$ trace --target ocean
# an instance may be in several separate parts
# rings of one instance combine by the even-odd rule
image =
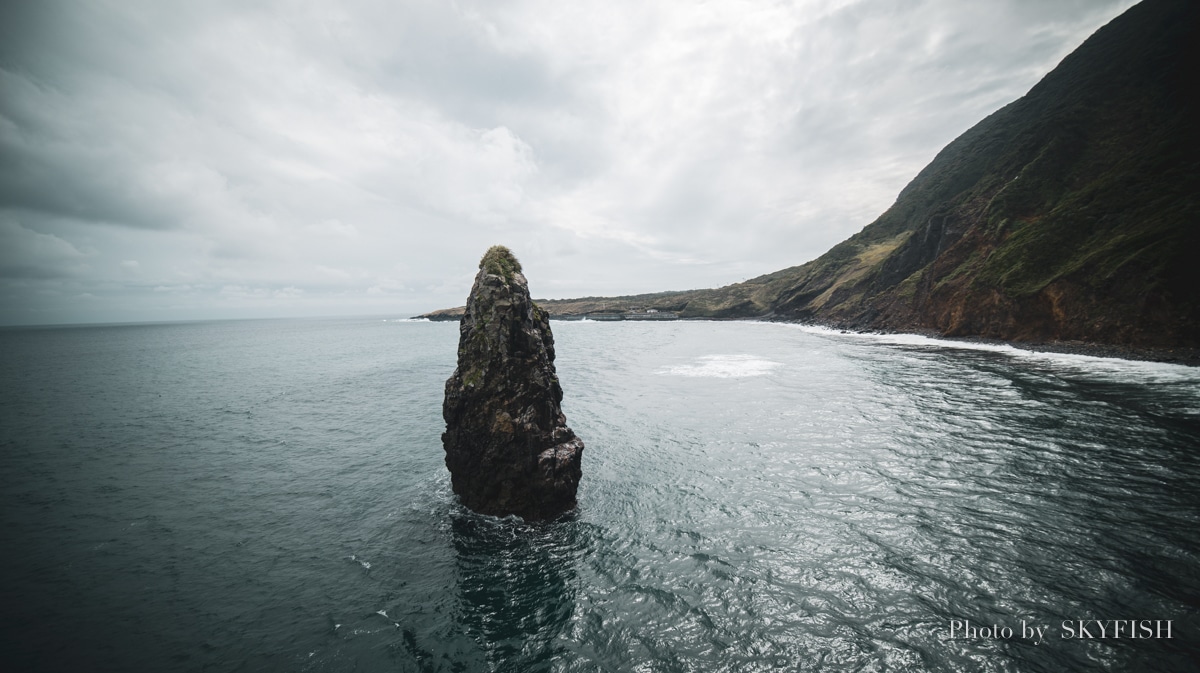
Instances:
[[[554,322],[564,412],[586,446],[577,510],[561,521],[534,524],[477,515],[457,505],[443,461],[441,401],[455,362],[458,324],[363,318],[0,329],[0,489],[3,668],[15,671],[1196,671],[1200,649],[1200,369],[899,336],[848,334],[793,325],[745,322]]]

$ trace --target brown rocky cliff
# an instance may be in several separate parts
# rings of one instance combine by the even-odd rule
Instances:
[[[526,519],[552,518],[575,507],[577,486],[581,476],[582,441],[568,427],[560,405],[563,396],[554,365],[554,344],[547,313],[533,303],[519,263],[507,248],[494,245],[482,259],[461,320],[457,368],[446,384],[443,414],[448,427],[442,437],[454,491],[466,507],[481,513],[500,516],[514,514]]]
[[[1070,341],[1147,348],[1200,347],[1200,268],[1192,258],[1200,238],[1200,210],[1200,108],[1192,91],[1200,57],[1200,4],[1189,0],[1146,0],[1098,31],[1022,98],[991,115],[951,143],[902,192],[893,206],[872,224],[819,259],[797,270],[797,282],[770,306],[777,315],[854,328],[933,331],[950,336],[977,336],[1028,342]]]

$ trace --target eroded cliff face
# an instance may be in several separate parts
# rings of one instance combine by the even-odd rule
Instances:
[[[457,368],[446,384],[443,414],[448,427],[442,437],[454,491],[466,507],[481,513],[499,516],[514,514],[529,520],[550,519],[575,507],[584,444],[568,426],[560,405],[564,396],[554,368],[554,342],[546,312],[533,303],[519,263],[507,248],[493,246],[482,259],[461,320]]]
[[[947,146],[900,194],[895,204],[873,223],[814,262],[793,270],[794,283],[768,304],[774,315],[860,329],[931,330],[950,336],[978,336],[1029,342],[1077,341],[1098,344],[1155,348],[1200,347],[1200,267],[1192,258],[1200,240],[1200,106],[1191,92],[1200,57],[1200,5],[1190,0],[1146,0],[1098,31],[1023,97],[991,115]]]

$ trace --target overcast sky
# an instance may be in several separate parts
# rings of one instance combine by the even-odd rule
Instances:
[[[482,252],[494,242],[509,245],[523,263],[534,297],[559,298],[719,286],[808,261],[874,220],[943,146],[991,112],[1022,95],[1090,34],[1134,3],[1127,0],[845,0],[666,2],[641,0],[244,2],[10,1],[0,4],[0,324],[359,314],[408,315],[463,303]]]

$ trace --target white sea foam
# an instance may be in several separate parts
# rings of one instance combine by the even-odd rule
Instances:
[[[715,354],[703,356],[691,363],[662,368],[655,374],[697,377],[736,378],[765,375],[783,363],[763,359],[757,356],[745,354]]]
[[[1074,367],[1092,374],[1125,376],[1132,375],[1158,382],[1200,382],[1200,368],[1177,364],[1080,354],[1030,350],[1006,344],[955,340],[912,334],[843,331],[819,326],[783,323],[784,326],[815,334],[833,337],[865,340],[888,345],[982,351],[1001,353],[1012,357]]]

